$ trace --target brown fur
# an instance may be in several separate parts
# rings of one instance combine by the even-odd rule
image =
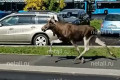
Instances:
[[[56,34],[59,39],[65,42],[65,41],[69,41],[72,40],[76,42],[77,41],[81,41],[84,39],[82,38],[86,36],[88,39],[92,34],[93,36],[92,31],[93,33],[96,29],[95,28],[88,25],[74,25],[69,23],[55,22],[55,24],[49,21],[48,24],[45,25],[42,29],[43,29],[48,26],[50,26],[49,30],[50,28],[52,30],[54,34]]]
[[[49,30],[49,29],[53,31],[53,34],[56,34],[58,38],[59,39],[64,42],[71,42],[73,44],[80,55],[77,57],[76,57],[75,61],[80,58],[81,58],[84,53],[89,50],[89,42],[92,37],[93,39],[93,35],[96,34],[97,30],[93,27],[88,25],[76,25],[68,23],[59,22],[53,19],[49,20],[51,21],[47,21],[49,22],[44,26],[42,28],[43,31]],[[95,42],[102,46],[106,47],[106,48],[110,55],[114,56],[112,57],[117,57],[112,53],[110,51],[104,42],[102,42],[96,35],[95,40]],[[84,51],[80,54],[79,48],[78,47],[76,43],[76,42],[84,40]],[[82,61],[83,63],[83,60]]]

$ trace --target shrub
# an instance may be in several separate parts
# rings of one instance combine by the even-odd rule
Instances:
[[[101,25],[103,20],[93,19],[95,20],[91,20],[90,25],[95,27],[96,29],[100,29]]]

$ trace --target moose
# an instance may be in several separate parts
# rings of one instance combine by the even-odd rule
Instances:
[[[48,30],[52,30],[52,31],[54,35],[56,34],[59,40],[63,41],[64,42],[71,42],[72,44],[76,49],[79,55],[79,56],[76,57],[74,61],[76,62],[81,61],[79,62],[84,63],[84,59],[83,56],[89,49],[90,40],[92,40],[96,43],[106,48],[108,52],[112,57],[116,58],[116,57],[109,49],[105,43],[106,42],[101,41],[97,36],[97,34],[94,34],[98,31],[92,26],[88,25],[77,25],[69,23],[61,22],[54,19],[54,17],[52,17],[48,22],[47,24],[42,27],[42,31],[46,32],[44,31]],[[80,53],[79,46],[78,48],[77,42],[78,42],[80,41],[84,41],[84,48],[83,52]]]

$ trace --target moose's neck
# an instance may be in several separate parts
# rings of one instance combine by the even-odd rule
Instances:
[[[51,30],[55,33],[53,34],[60,35],[62,34],[62,27],[60,23],[58,22],[56,22],[56,24],[54,28]]]

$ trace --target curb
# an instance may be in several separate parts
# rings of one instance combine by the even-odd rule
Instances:
[[[28,66],[14,65],[0,64],[0,70],[3,71],[8,71],[23,72],[30,72],[35,73],[33,72],[38,73],[47,73],[62,74],[71,74],[75,75],[73,74],[82,75],[90,75],[105,76],[120,76],[120,70],[110,69],[98,69],[84,68],[76,68],[64,67],[60,67],[46,66]]]
[[[25,45],[20,46],[12,45],[13,46],[9,45],[3,45],[5,46],[0,46],[1,47],[46,47],[44,48],[48,47],[50,46],[23,46]],[[75,47],[73,45],[69,46],[65,45],[67,46],[61,46],[63,45],[59,46],[54,46],[54,45],[51,47],[64,47],[62,48],[67,47]],[[104,46],[91,46],[91,45],[88,47],[93,48],[102,48]],[[108,46],[106,47],[111,47],[120,48],[120,46]],[[84,47],[84,45],[80,45],[80,46],[78,44],[78,48],[79,47]]]

